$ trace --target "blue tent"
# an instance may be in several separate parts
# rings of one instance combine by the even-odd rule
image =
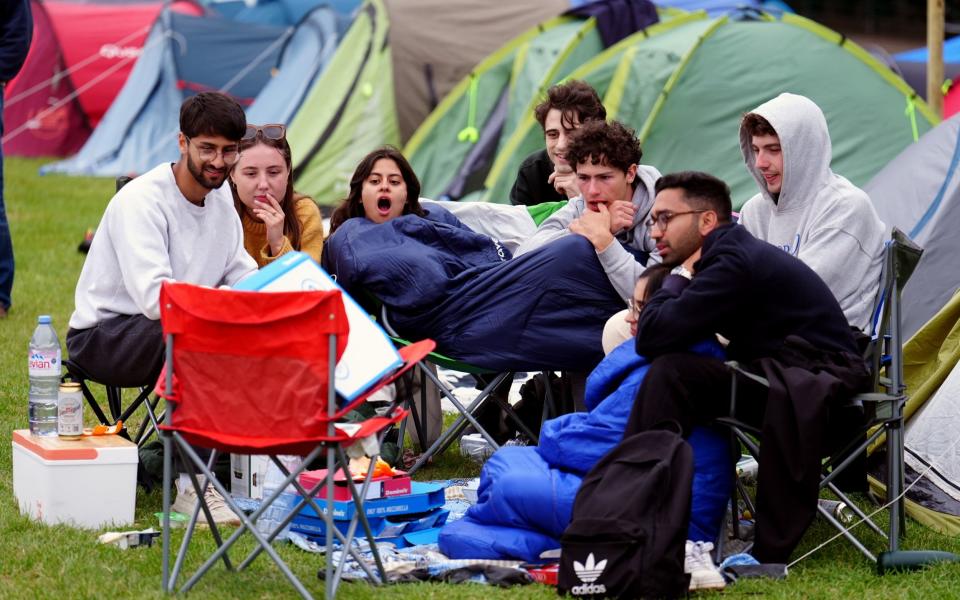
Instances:
[[[925,46],[896,54],[893,58],[905,81],[913,87],[922,97],[926,98],[926,74],[928,58],[928,50]],[[960,35],[946,40],[943,47],[944,78],[956,80],[960,75]]]
[[[360,0],[258,0],[253,3],[243,0],[198,0],[203,4],[223,16],[237,21],[260,24],[287,25],[295,25],[305,18],[311,11],[318,7],[323,6],[337,13],[345,15],[353,12],[360,5]]]
[[[793,12],[791,8],[784,2],[780,0],[653,0],[658,6],[675,8],[688,11],[705,10],[712,16],[750,9],[754,9],[777,13],[784,12]]]
[[[246,105],[250,105],[269,80],[273,68],[277,66],[283,44],[293,35],[295,28],[247,24],[238,28],[235,21],[219,17],[196,17],[165,10],[148,37],[142,53],[125,85],[97,128],[76,156],[41,168],[41,173],[58,172],[77,175],[114,176],[122,174],[139,174],[166,160],[176,160],[179,156],[177,144],[179,106],[186,97],[204,90],[220,90],[230,94]]]
[[[325,5],[310,11],[298,25],[296,30],[284,47],[275,76],[268,82],[247,111],[248,122],[257,124],[276,123],[288,124],[318,77],[322,74],[337,48],[342,37],[352,20],[352,16]]]

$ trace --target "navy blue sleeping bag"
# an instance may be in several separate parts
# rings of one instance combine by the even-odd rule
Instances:
[[[324,266],[351,295],[363,289],[371,293],[387,306],[392,322],[400,334],[411,339],[432,338],[441,353],[493,371],[590,370],[603,358],[600,339],[605,321],[625,306],[611,285],[588,239],[573,234],[515,259],[499,243],[466,227],[441,207],[432,207],[427,218],[408,215],[378,225],[364,218],[348,219],[328,240],[324,253]]]
[[[560,547],[559,538],[570,521],[574,499],[584,476],[600,458],[621,441],[637,390],[649,365],[646,359],[636,354],[632,339],[612,351],[588,377],[585,400],[588,412],[567,414],[543,423],[539,447],[503,447],[485,463],[481,473],[477,504],[471,507],[464,518],[447,524],[439,535],[440,550],[452,558],[513,558],[535,561],[544,550]],[[700,427],[695,429],[688,440],[694,451],[694,477],[689,540],[716,541],[733,482],[728,433]],[[694,350],[700,354],[723,358],[720,346],[712,342],[699,344]],[[629,482],[624,482],[624,500],[630,497]]]

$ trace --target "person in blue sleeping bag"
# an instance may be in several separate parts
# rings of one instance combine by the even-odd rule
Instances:
[[[553,370],[590,371],[603,357],[601,338],[604,322],[625,304],[608,279],[591,243],[581,236],[569,236],[515,259],[498,241],[472,231],[442,207],[422,208],[418,200],[420,185],[408,162],[397,149],[383,146],[362,159],[351,179],[349,195],[331,216],[331,233],[324,248],[322,264],[354,298],[370,293],[386,306],[393,326],[407,339],[433,338],[441,353],[492,371],[530,371]]]
[[[591,373],[587,380],[585,401],[588,411],[569,414],[544,422],[537,447],[502,446],[485,464],[481,472],[477,504],[471,507],[464,518],[447,524],[439,535],[440,550],[452,558],[508,558],[536,561],[543,551],[560,548],[560,537],[570,521],[574,499],[584,476],[604,455],[621,441],[637,390],[649,366],[649,361],[635,352],[635,339],[630,339],[614,349]],[[707,428],[697,428],[689,440],[694,450],[695,468],[689,537],[693,541],[716,541],[732,486],[732,464],[728,433]],[[638,280],[626,318],[635,336],[637,319],[646,300],[657,290],[671,268],[656,264],[645,270]],[[696,344],[692,350],[706,356],[723,358],[722,348],[713,340]],[[629,482],[624,482],[624,501],[630,498]]]

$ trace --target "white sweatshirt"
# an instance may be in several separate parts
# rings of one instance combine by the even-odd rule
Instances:
[[[159,291],[163,280],[174,280],[209,286],[232,285],[257,269],[256,263],[244,249],[242,228],[227,185],[207,193],[203,206],[195,205],[185,198],[176,184],[171,164],[164,163],[129,182],[112,198],[105,211],[84,264],[75,292],[75,310],[68,325],[73,329],[86,329],[114,316],[142,314],[151,319],[159,319]]]
[[[739,222],[754,236],[777,246],[799,258],[819,275],[833,292],[850,324],[866,331],[878,290],[886,228],[865,192],[831,170],[832,148],[825,118],[817,104],[802,96],[784,93],[752,110],[769,122],[779,137],[784,163],[779,197],[775,203],[755,163],[750,134],[741,127],[740,132],[741,149],[748,169],[759,185],[761,192],[746,202],[741,210]]]

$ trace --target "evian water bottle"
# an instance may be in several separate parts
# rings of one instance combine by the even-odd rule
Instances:
[[[40,315],[38,319],[38,324],[29,342],[29,422],[31,434],[41,436],[57,436],[58,389],[61,372],[61,347],[49,315]]]

